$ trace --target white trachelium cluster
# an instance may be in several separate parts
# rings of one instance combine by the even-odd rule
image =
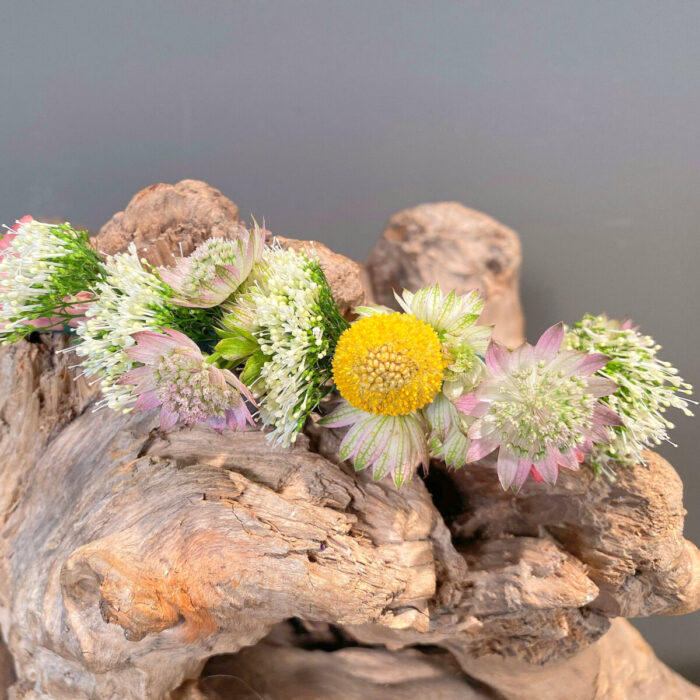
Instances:
[[[0,289],[2,289],[2,319],[8,319],[31,315],[36,307],[36,299],[53,291],[53,279],[61,264],[60,259],[70,252],[69,242],[54,235],[52,225],[36,221],[22,224],[19,235],[9,234],[14,238],[12,253],[0,254]],[[11,280],[13,284],[3,285],[2,279]],[[8,322],[7,329],[12,325]]]
[[[164,322],[164,313],[168,299],[165,285],[158,277],[144,269],[138,257],[135,246],[131,244],[127,252],[108,257],[105,262],[106,278],[95,288],[96,298],[88,307],[85,322],[78,325],[77,334],[81,340],[75,347],[77,354],[82,357],[83,374],[87,377],[96,377],[101,383],[103,397],[98,405],[106,405],[116,411],[129,411],[135,399],[131,396],[132,386],[118,384],[120,377],[133,367],[133,363],[123,350],[134,344],[133,333],[144,330],[157,330]]]
[[[670,441],[668,431],[675,426],[665,416],[667,408],[677,408],[688,416],[692,416],[689,406],[693,401],[682,396],[692,394],[692,387],[678,376],[678,372],[671,364],[656,357],[660,347],[653,338],[637,331],[630,322],[621,323],[604,315],[595,316],[587,315],[566,332],[565,342],[569,348],[589,352],[600,352],[609,355],[610,361],[596,373],[618,384],[617,391],[601,400],[620,416],[622,424],[613,428],[613,438],[609,444],[597,446],[594,455],[597,466],[607,471],[609,462],[644,463],[643,449]]]
[[[262,262],[253,273],[245,293],[236,299],[223,323],[226,328],[241,329],[255,337],[264,358],[258,377],[251,386],[256,397],[260,398],[260,415],[264,423],[275,427],[270,437],[274,442],[286,446],[294,441],[308,411],[318,403],[320,393],[325,393],[323,386],[330,375],[331,338],[323,331],[329,319],[322,308],[325,292],[332,301],[327,283],[318,263],[302,253],[275,247],[265,251]],[[319,363],[327,359],[329,367],[327,376],[319,372]]]
[[[97,253],[90,245],[87,231],[76,231],[70,224],[51,224],[39,222],[28,216],[20,220],[0,238],[0,341],[13,342],[31,332],[35,327],[47,330],[61,329],[73,317],[79,315],[77,304],[79,294],[88,288],[101,273],[101,264]]]

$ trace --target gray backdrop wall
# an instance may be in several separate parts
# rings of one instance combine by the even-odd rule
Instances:
[[[419,202],[454,199],[491,214],[521,233],[524,250],[523,295],[531,338],[557,319],[572,321],[587,311],[632,317],[665,345],[664,353],[695,386],[700,385],[699,265],[700,85],[700,3],[693,0],[542,1],[334,1],[218,2],[211,0],[147,0],[114,2],[2,0],[0,58],[0,220],[9,223],[23,214],[64,217],[96,230],[139,189],[155,181],[174,182],[190,176],[208,181],[282,235],[322,240],[338,251],[362,260],[392,212]],[[700,614],[679,618],[654,618],[639,625],[665,661],[700,682]],[[681,446],[661,450],[680,472],[686,485],[687,533],[700,543],[700,478],[694,441],[700,424],[679,417],[675,438]]]

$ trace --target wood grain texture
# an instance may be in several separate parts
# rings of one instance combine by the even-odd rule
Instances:
[[[377,302],[398,309],[393,293],[405,289],[413,292],[424,286],[437,283],[461,293],[478,288],[486,300],[481,322],[494,325],[494,338],[513,348],[524,340],[524,320],[519,293],[520,268],[522,255],[518,234],[484,213],[468,208],[457,202],[424,203],[398,212],[389,219],[384,231],[367,259],[366,267],[372,286],[373,295]]]
[[[549,687],[572,689],[569,698],[657,698],[664,683],[679,697],[700,697],[698,692],[671,673],[617,616],[688,612],[700,607],[697,549],[683,538],[682,485],[670,464],[650,452],[648,466],[622,471],[614,485],[588,472],[564,473],[554,489],[530,483],[517,497],[502,492],[488,460],[456,473],[434,463],[430,476],[398,491],[388,481],[377,484],[337,460],[339,431],[321,430],[311,421],[293,449],[271,450],[262,433],[219,434],[203,426],[161,434],[153,414],[119,415],[106,410],[94,412],[95,388],[73,380],[65,336],[45,336],[0,350],[0,628],[14,662],[13,698],[126,698],[249,697],[324,697],[373,698],[389,687],[393,697],[555,698]],[[188,230],[184,216],[174,236],[170,212],[159,226],[153,209],[147,236],[149,250],[159,251],[176,238],[187,248],[204,236],[199,224]],[[334,282],[338,295],[356,295],[360,269],[329,254],[325,264],[344,266]],[[311,631],[304,637],[278,635],[291,617]],[[113,228],[109,245],[118,250]]]

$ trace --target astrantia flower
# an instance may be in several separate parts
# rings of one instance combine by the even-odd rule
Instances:
[[[132,334],[135,344],[124,351],[132,361],[143,364],[131,370],[120,378],[121,385],[132,385],[131,394],[135,398],[134,411],[145,411],[160,407],[160,425],[163,430],[170,430],[178,421],[189,425],[200,422],[207,423],[219,431],[226,427],[239,430],[254,423],[244,399],[253,400],[252,395],[245,385],[231,372],[208,363],[197,345],[185,335],[172,329],[162,329],[162,332],[142,331]]]
[[[357,471],[371,466],[375,482],[381,479],[389,473],[397,486],[410,482],[416,467],[421,464],[426,470],[429,465],[429,452],[425,434],[425,425],[420,414],[400,415],[374,415],[353,407],[346,400],[333,413],[319,422],[326,427],[331,428],[350,426],[341,444],[339,455],[342,460],[351,459]]]
[[[492,331],[492,327],[475,325],[483,309],[484,302],[476,290],[466,295],[457,295],[453,290],[445,295],[437,284],[420,290],[414,294],[405,290],[401,296],[397,295],[396,299],[406,313],[426,322],[435,330],[449,359],[445,375],[442,391],[450,398],[455,399],[472,389],[482,374],[484,366],[480,356],[483,356],[488,346]]]
[[[590,451],[595,443],[608,443],[612,437],[606,426],[619,424],[620,420],[616,413],[597,399],[615,392],[616,384],[609,379],[592,375],[609,361],[608,355],[560,350],[564,331],[562,323],[545,331],[535,347],[527,343],[511,352],[497,343],[492,343],[486,353],[486,365],[491,376],[481,383],[474,392],[459,399],[456,403],[458,409],[478,419],[469,428],[470,445],[467,456],[468,461],[477,461],[499,448],[497,470],[503,488],[519,489],[531,473],[535,479],[555,483],[560,466],[576,470],[584,452]]]
[[[264,241],[264,232],[256,224],[252,232],[240,225],[234,238],[210,238],[196,248],[190,256],[180,259],[173,269],[162,268],[159,275],[175,292],[172,302],[182,306],[207,308],[216,306],[224,302],[232,293],[236,291],[249,275],[255,263],[261,259]]]
[[[101,383],[104,403],[114,410],[128,410],[134,402],[131,392],[132,386],[120,384],[119,379],[134,366],[126,350],[135,343],[132,335],[138,331],[154,330],[167,325],[172,321],[168,291],[165,284],[155,275],[144,269],[132,243],[128,252],[108,257],[105,262],[105,278],[95,288],[96,299],[88,306],[85,322],[78,325],[77,334],[82,341],[75,347],[77,354],[84,358],[82,364],[85,376],[98,378]]]
[[[275,247],[266,249],[262,261],[254,270],[245,288],[227,307],[220,334],[223,338],[215,350],[234,367],[245,360],[246,364],[241,377],[260,400],[260,415],[264,424],[275,427],[270,436],[275,443],[287,445],[295,440],[307,417],[330,390],[331,358],[337,339],[348,325],[340,314],[325,276],[317,260],[303,253]]]
[[[475,419],[459,412],[452,401],[447,398],[443,392],[439,392],[432,403],[423,408],[421,412],[427,424],[428,430],[428,442],[431,454],[443,460],[447,466],[458,469],[465,465],[467,458],[467,452],[469,447],[468,428]]]
[[[442,458],[453,468],[464,466],[469,441],[466,432],[470,419],[459,415],[445,394],[445,390],[455,390],[465,386],[471,390],[485,367],[479,356],[485,350],[491,329],[475,326],[482,304],[476,293],[465,296],[444,293],[436,286],[421,290],[414,295],[406,292],[398,300],[407,313],[398,313],[382,307],[364,307],[357,310],[364,316],[345,332],[338,343],[333,363],[335,384],[344,400],[336,411],[321,421],[322,425],[333,427],[352,425],[341,445],[341,456],[348,455],[357,469],[373,467],[375,479],[391,472],[397,485],[409,479],[420,463],[427,468],[429,453]]]
[[[642,450],[668,440],[668,430],[674,426],[664,415],[668,407],[678,408],[687,415],[692,415],[688,407],[689,401],[680,394],[691,395],[692,387],[680,378],[676,369],[656,356],[660,348],[651,337],[640,334],[629,322],[621,323],[601,315],[596,317],[588,315],[566,332],[565,343],[572,350],[605,353],[611,360],[597,371],[597,376],[613,381],[619,386],[615,392],[601,400],[621,417],[622,424],[613,428],[614,438],[609,444],[596,446],[593,457],[594,466],[609,472],[613,462],[632,463],[644,463]]]
[[[17,222],[13,230],[0,237],[0,339],[4,342],[14,342],[38,329],[61,329],[82,314],[82,309],[75,304],[85,300],[85,290],[101,278],[104,272],[99,255],[91,245],[87,231],[77,231],[68,223],[58,225],[43,223],[26,216]]]

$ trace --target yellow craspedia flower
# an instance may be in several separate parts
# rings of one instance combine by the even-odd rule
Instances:
[[[433,401],[442,384],[446,362],[438,335],[429,324],[410,315],[399,313],[379,314],[358,320],[338,340],[333,363],[334,380],[341,395],[354,407],[372,414],[392,416],[407,415]]]

